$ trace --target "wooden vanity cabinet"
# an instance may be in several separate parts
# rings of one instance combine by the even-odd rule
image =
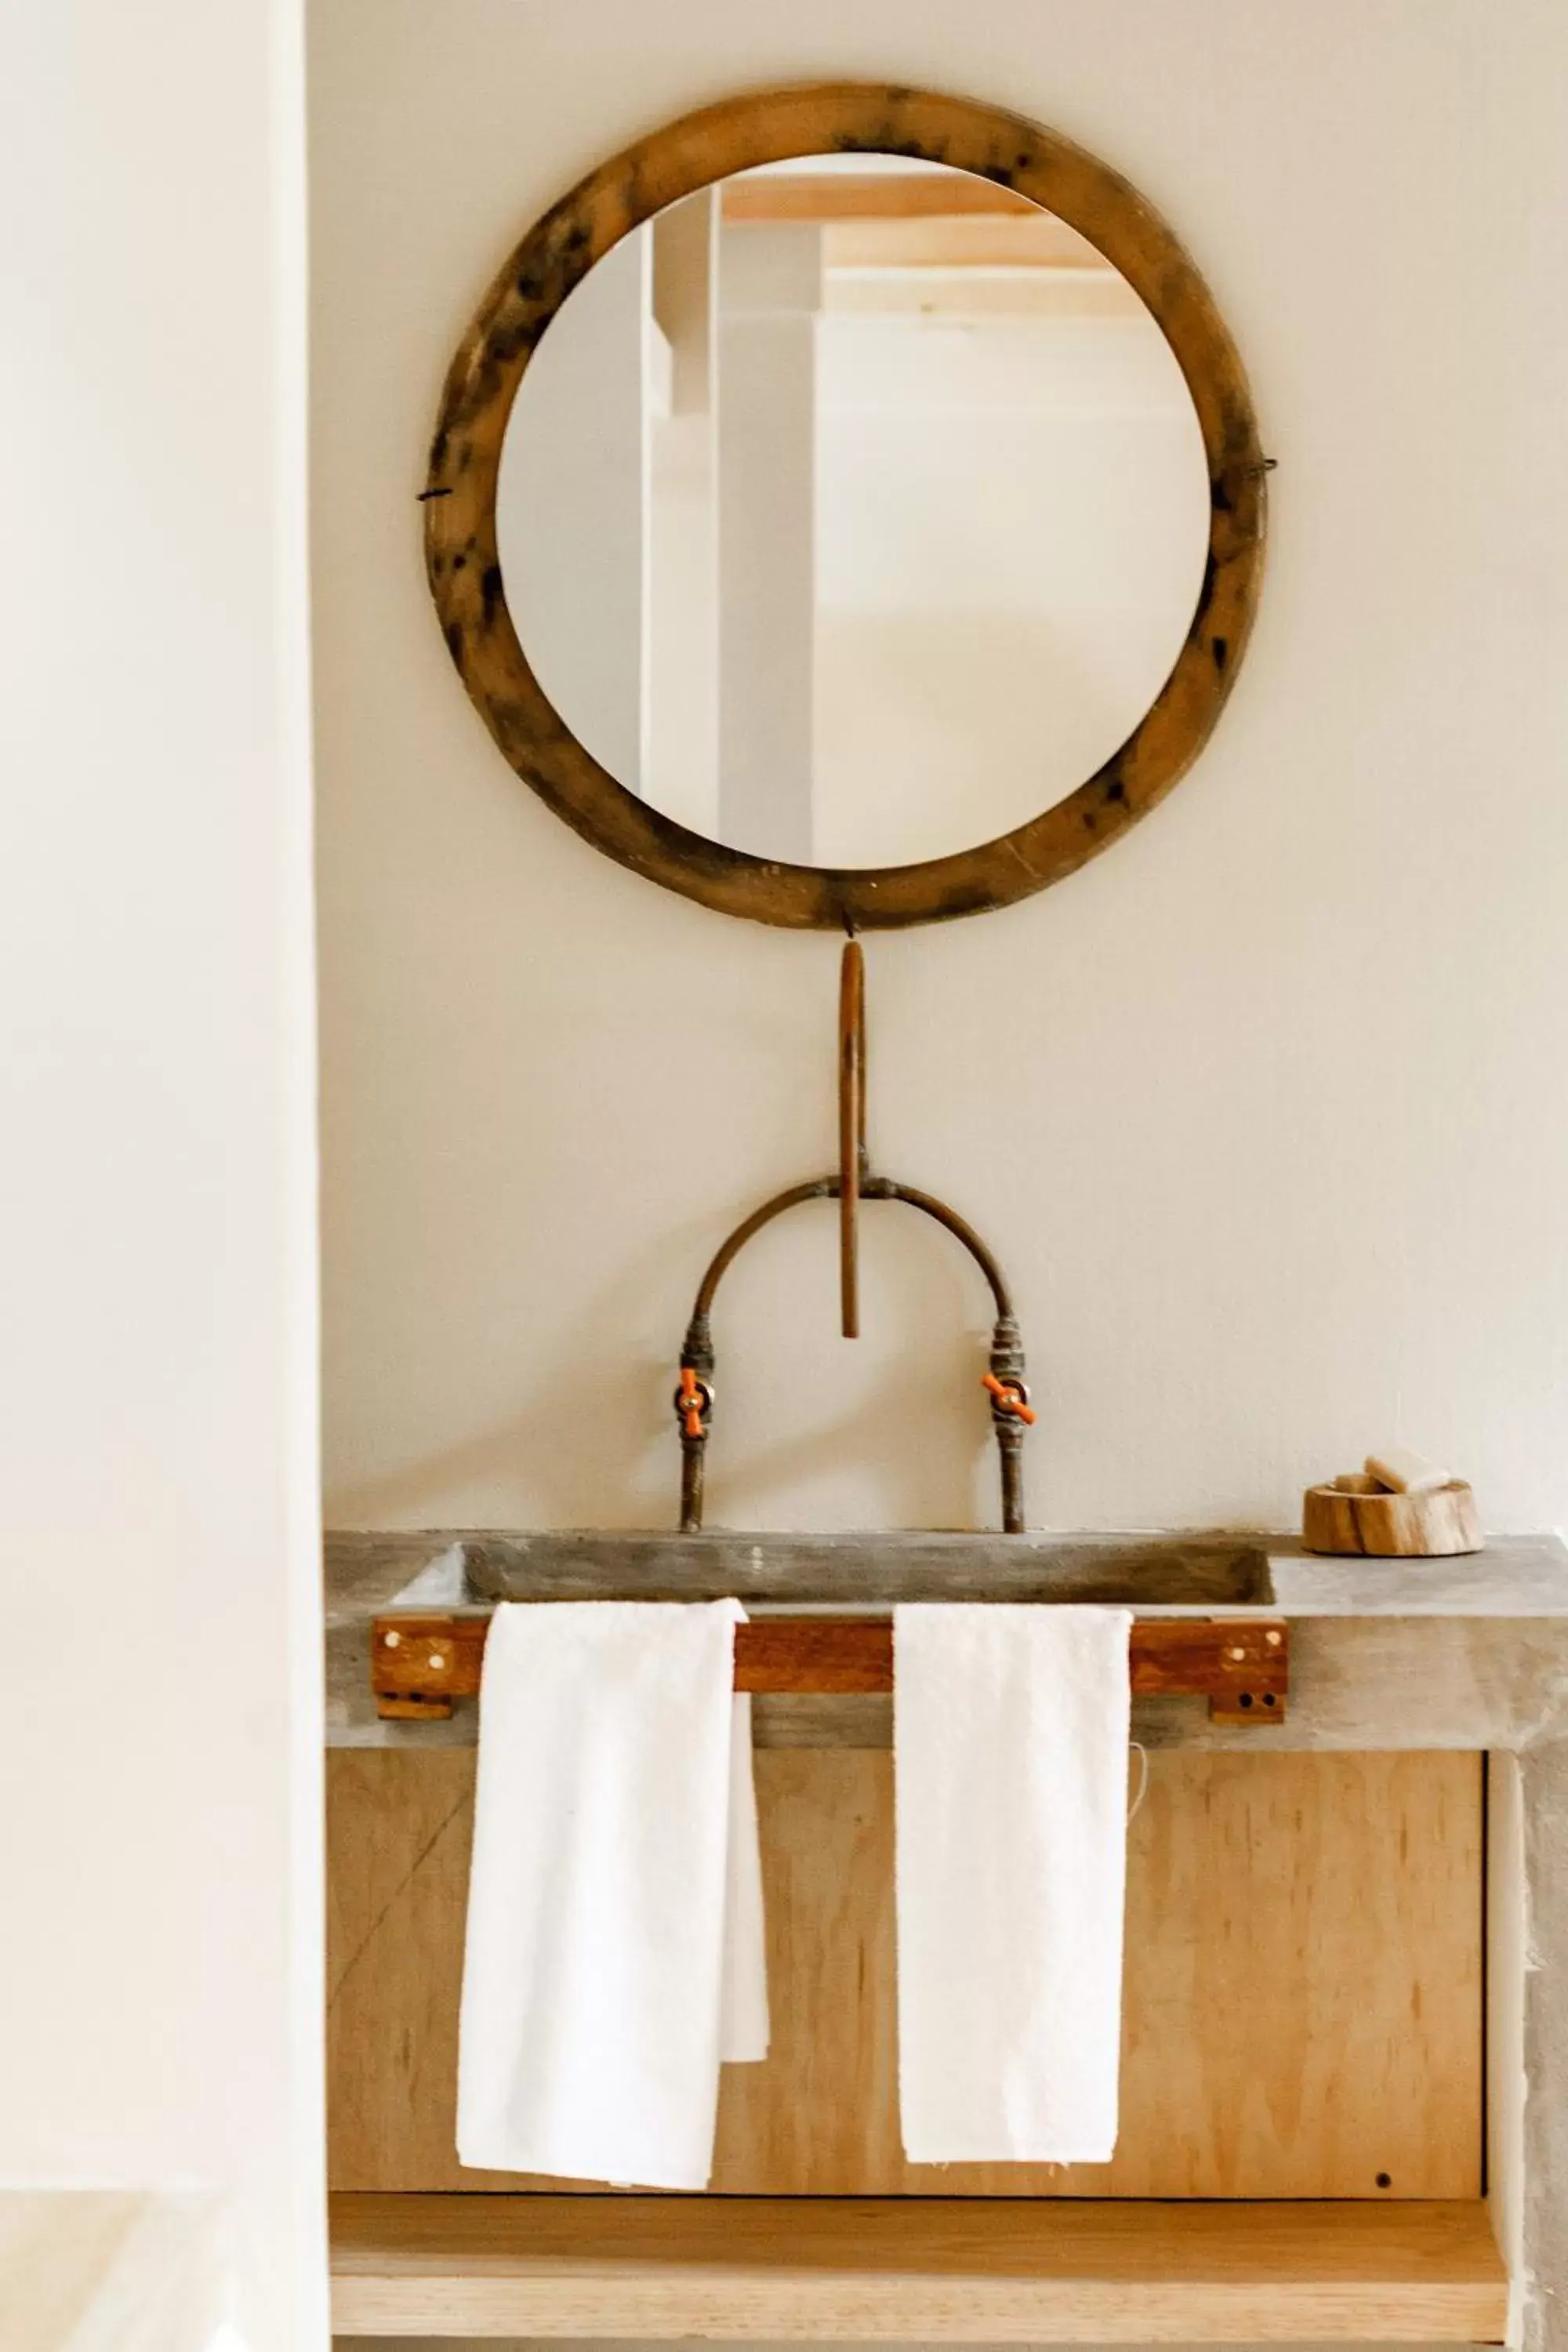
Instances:
[[[1472,1753],[1243,1753],[1156,1752],[1130,1840],[1121,2140],[1111,2165],[1069,2168],[910,2166],[900,2150],[896,2100],[891,1758],[884,1749],[763,1748],[756,1756],[768,1908],[773,2048],[765,2065],[725,2070],[713,2189],[752,2195],[1241,2200],[1475,2200],[1483,2190],[1483,1941],[1484,1759]],[[330,2167],[334,2189],[391,2191],[560,2189],[562,2183],[464,2170],[453,2148],[458,2008],[472,1801],[473,1749],[343,1748],[329,1753]]]

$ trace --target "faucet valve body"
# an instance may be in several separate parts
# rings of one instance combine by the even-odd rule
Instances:
[[[681,1435],[688,1440],[705,1439],[708,1434],[715,1393],[710,1383],[699,1378],[691,1366],[682,1363],[680,1381],[673,1400],[675,1410],[681,1424]]]
[[[679,1384],[672,1399],[682,1450],[680,1531],[692,1534],[701,1529],[705,1455],[715,1399],[713,1378],[715,1360],[707,1314],[700,1309],[693,1317],[681,1350]]]

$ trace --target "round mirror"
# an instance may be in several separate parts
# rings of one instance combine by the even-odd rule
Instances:
[[[966,101],[862,89],[776,93],[690,118],[595,175],[537,226],[498,280],[450,375],[426,492],[431,581],[458,665],[512,763],[589,838],[658,879],[727,909],[784,922],[909,922],[1002,903],[1073,869],[1161,796],[1193,757],[1215,719],[1247,632],[1262,539],[1262,464],[1239,365],[1192,264],[1126,184],[1060,140]]]
[[[631,231],[567,298],[544,335],[518,394],[503,445],[496,512],[502,581],[520,644],[541,687],[574,734],[622,786],[710,840],[764,858],[829,867],[882,867],[942,857],[1003,835],[1078,788],[1129,738],[1172,672],[1198,604],[1208,542],[1208,473],[1198,416],[1170,345],[1126,278],[1079,233],[1009,187],[902,156],[811,156],[735,175],[688,197]]]

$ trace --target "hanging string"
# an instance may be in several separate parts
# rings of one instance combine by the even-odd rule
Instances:
[[[1148,1793],[1150,1772],[1149,1753],[1142,1744],[1134,1741],[1129,1744],[1140,1759],[1141,1775],[1137,1794],[1127,1814],[1127,1821],[1129,1827],[1142,1807]]]

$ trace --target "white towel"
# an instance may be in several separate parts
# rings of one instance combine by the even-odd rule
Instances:
[[[1128,1776],[1130,1611],[1078,1606],[939,1603],[894,1611],[898,1985],[902,2145],[910,2161],[1108,2162],[1116,2143]]]
[[[730,1601],[698,1605],[595,1602],[498,1607],[485,1651],[460,2036],[458,2149],[464,2165],[677,2189],[702,2189],[710,2177],[721,2056],[764,2057],[767,2026],[760,1874],[751,1772],[750,1702],[733,1699],[733,1630],[745,1612]]]

